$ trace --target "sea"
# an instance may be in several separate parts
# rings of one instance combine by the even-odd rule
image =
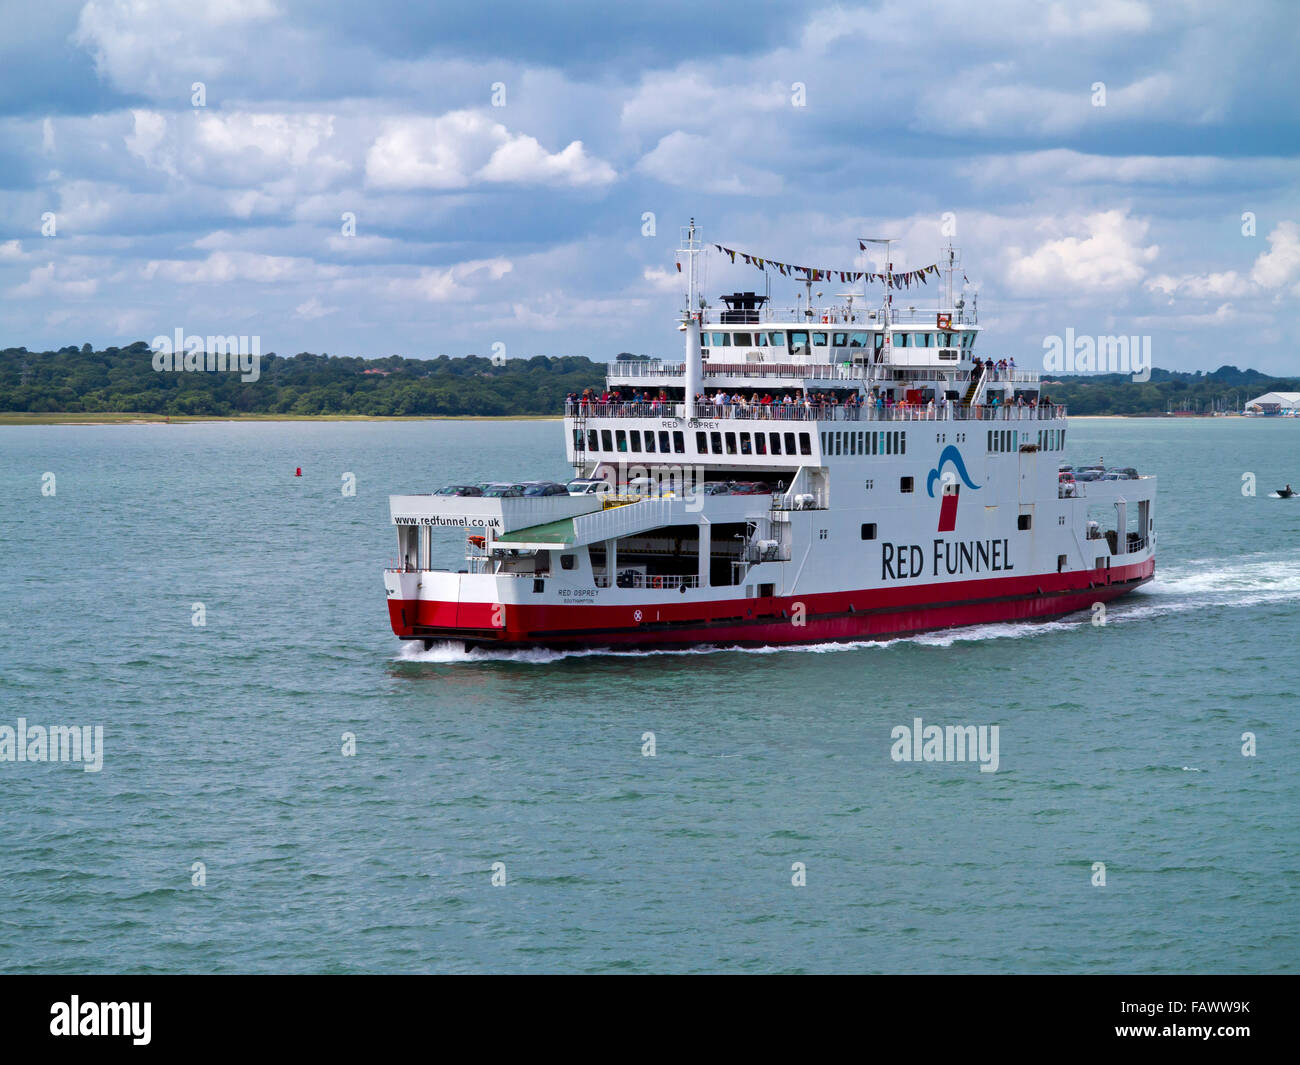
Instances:
[[[1064,461],[1132,465],[1159,477],[1157,579],[1095,620],[1088,612],[1049,622],[989,625],[882,643],[639,654],[478,653],[401,644],[389,630],[381,572],[397,555],[386,497],[460,481],[567,477],[561,423],[551,421],[276,422],[0,427],[0,759],[5,729],[79,728],[82,761],[0,760],[0,971],[14,973],[712,972],[1047,973],[1268,973],[1300,971],[1300,667],[1300,502],[1271,495],[1300,476],[1300,422],[1283,419],[1074,419]],[[896,760],[896,734],[924,724],[998,727],[999,763]],[[461,549],[449,539],[438,548],[453,566]]]

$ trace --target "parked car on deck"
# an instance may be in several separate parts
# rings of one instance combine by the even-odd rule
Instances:
[[[433,494],[439,496],[482,496],[483,492],[480,487],[472,485],[449,485],[436,490]]]

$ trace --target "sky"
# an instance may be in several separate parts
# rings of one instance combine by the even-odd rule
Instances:
[[[980,310],[983,352],[1034,366],[1051,336],[1149,335],[1154,365],[1170,370],[1210,370],[1225,364],[1300,375],[1300,2],[884,0],[863,4],[608,2],[458,4],[337,0],[0,0],[0,347],[115,346],[175,333],[259,336],[262,353],[583,355],[605,361],[623,350],[680,359],[682,281],[674,266],[682,226],[694,216],[705,240],[780,261],[839,269],[879,269],[878,252],[859,253],[858,237],[894,236],[896,270],[932,264],[950,235]],[[760,271],[711,253],[703,264],[705,298],[764,286]],[[797,287],[774,277],[774,304],[791,307]],[[908,302],[932,307],[935,284]]]

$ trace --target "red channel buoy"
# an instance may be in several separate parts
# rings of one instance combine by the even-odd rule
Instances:
[[[302,472],[301,467],[297,467],[295,473],[295,477],[302,477]]]

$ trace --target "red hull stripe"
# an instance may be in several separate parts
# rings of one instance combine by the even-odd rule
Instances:
[[[492,626],[493,614],[500,616],[500,604],[389,600],[393,632],[405,639],[449,639],[499,647],[599,645],[678,646],[707,643],[762,645],[887,638],[958,626],[1053,616],[1073,612],[1126,594],[1153,577],[1154,559],[1142,563],[1105,570],[1001,578],[784,597],[722,601],[607,605],[587,604],[505,605],[504,627]]]

